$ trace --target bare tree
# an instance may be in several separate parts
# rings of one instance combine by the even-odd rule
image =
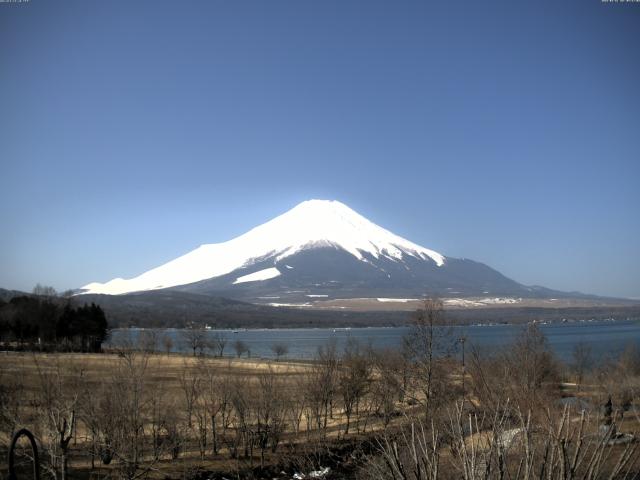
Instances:
[[[330,341],[325,345],[318,348],[317,358],[307,379],[307,404],[310,410],[310,417],[313,418],[317,430],[322,432],[323,437],[326,433],[328,419],[333,415],[333,402],[337,392],[338,379],[339,359],[337,352],[337,346],[335,341]]]
[[[6,433],[6,439],[8,442],[22,421],[23,409],[22,403],[20,400],[24,394],[25,387],[22,377],[14,374],[5,366],[4,362],[0,362],[0,431]],[[0,442],[5,440],[4,435],[0,435]]]
[[[236,355],[239,359],[244,353],[249,353],[249,348],[247,344],[243,341],[239,340],[237,340],[233,343],[233,347],[236,353]]]
[[[361,350],[357,341],[350,339],[347,343],[340,368],[338,372],[338,389],[342,398],[345,417],[346,421],[344,434],[347,435],[349,431],[351,419],[354,412],[358,415],[359,402],[365,394],[370,381],[371,371],[371,365],[369,359]]]
[[[197,444],[199,449],[200,458],[204,460],[208,444],[209,421],[210,417],[209,400],[207,393],[208,374],[205,362],[201,361],[199,365],[194,369],[193,374],[194,378],[197,379],[194,398],[193,411],[196,421]]]
[[[511,346],[505,347],[501,351],[482,354],[477,348],[472,348],[468,364],[470,384],[473,394],[485,408],[495,410],[507,399],[523,412],[531,412],[534,416],[546,414],[550,399],[558,397],[559,375],[557,363],[541,331],[534,324],[524,327]]]
[[[149,357],[148,353],[134,350],[125,350],[120,352],[118,363],[114,369],[109,387],[103,391],[102,408],[103,413],[101,428],[103,440],[103,462],[110,462],[113,458],[117,459],[116,468],[120,475],[127,480],[131,480],[147,475],[149,471],[153,469],[155,462],[144,459],[145,437],[145,425],[149,410],[156,392],[150,390],[148,383],[148,371]]]
[[[153,329],[145,329],[139,332],[138,341],[139,348],[148,353],[155,353],[157,349],[158,345],[158,338],[157,331]]]
[[[442,302],[438,299],[429,298],[424,300],[423,306],[415,312],[410,327],[410,332],[404,340],[406,350],[410,353],[410,357],[414,364],[414,380],[422,395],[414,400],[422,402],[425,408],[425,413],[428,417],[438,404],[442,394],[448,390],[447,379],[447,373],[437,358],[452,353],[455,349],[456,344],[451,327],[445,317]]]
[[[285,356],[288,354],[289,348],[287,344],[286,343],[278,342],[279,343],[274,343],[271,347],[272,352],[274,353],[276,357],[276,361],[279,361],[281,357]]]
[[[265,452],[269,446],[274,454],[276,450],[283,432],[286,407],[284,387],[281,377],[269,366],[267,372],[261,375],[258,380],[258,384],[257,395],[254,396],[256,405],[255,408],[256,418],[255,433],[261,453],[261,466],[264,466]]]
[[[228,420],[231,397],[231,387],[230,376],[227,374],[220,374],[214,365],[210,363],[204,363],[200,366],[203,383],[202,389],[203,393],[202,397],[207,414],[207,418],[211,425],[211,434],[212,454],[217,455],[219,446],[218,431],[222,426],[223,434],[228,426]]]
[[[573,368],[575,372],[577,384],[582,384],[585,373],[593,367],[592,350],[590,346],[584,342],[580,342],[575,345],[572,353],[573,359]]]
[[[111,389],[111,385],[108,379],[104,379],[97,385],[87,375],[80,378],[78,409],[78,421],[82,422],[88,437],[84,446],[85,453],[89,454],[91,461],[91,470],[95,470],[95,466],[96,459],[103,459],[107,464],[111,461],[106,447],[105,432],[110,431],[106,426],[109,421],[109,416],[114,413],[104,408],[109,403],[104,401],[107,391]]]
[[[149,469],[154,470],[154,465],[169,454],[173,460],[178,458],[185,439],[181,433],[179,409],[175,399],[166,395],[167,387],[165,382],[155,380],[149,387],[149,399],[145,409],[145,445],[151,444],[152,456]],[[143,475],[148,475],[143,471]]]
[[[493,353],[492,355],[485,354],[476,347],[472,347],[469,355],[467,364],[469,374],[471,391],[473,395],[485,409],[492,411],[497,410],[506,397],[507,393],[508,373],[508,367],[504,362],[504,356]]]
[[[216,332],[211,339],[210,344],[214,352],[214,356],[221,357],[224,355],[224,351],[227,344],[227,339],[225,335],[220,332]]]
[[[38,374],[39,388],[37,410],[40,420],[41,437],[46,444],[50,460],[48,470],[55,478],[66,479],[68,472],[68,458],[70,443],[75,430],[76,414],[78,407],[78,393],[69,383],[70,373],[58,357],[50,368],[45,367],[38,362],[37,357],[33,357]]]
[[[197,369],[192,368],[185,359],[183,363],[183,367],[181,370],[179,380],[187,422],[187,426],[190,430],[192,427],[192,423],[194,408],[200,395],[201,388],[202,388],[200,375],[198,375]]]
[[[184,343],[186,347],[193,352],[193,356],[196,356],[199,352],[201,355],[206,347],[206,330],[200,327],[193,324],[191,324],[185,328],[181,331],[181,335]]]
[[[302,419],[308,407],[307,398],[307,380],[308,376],[306,372],[291,377],[293,385],[288,396],[287,405],[287,410],[290,422],[293,427],[293,432],[299,435]]]
[[[501,480],[509,478],[516,480],[555,479],[565,480],[576,479],[594,480],[604,478],[633,478],[640,460],[638,444],[630,442],[617,449],[611,447],[613,427],[608,428],[603,434],[593,435],[598,423],[583,411],[577,416],[567,407],[557,416],[550,416],[537,423],[531,414],[505,403],[490,416],[466,412],[463,401],[447,409],[448,422],[445,433],[416,419],[396,433],[385,431],[378,443],[378,455],[371,458],[367,477],[377,480],[434,480],[442,478]],[[440,455],[446,446],[448,462],[444,463]]]
[[[253,414],[253,404],[249,385],[246,377],[237,376],[233,380],[231,385],[230,400],[233,410],[233,418],[230,422],[233,426],[235,433],[233,438],[229,439],[228,446],[229,451],[232,458],[237,458],[239,454],[238,450],[243,443],[244,445],[244,457],[252,456],[253,440],[253,433],[251,429],[251,421]]]
[[[549,347],[545,336],[536,324],[529,324],[522,331],[515,341],[512,347],[508,349],[501,360],[503,364],[502,370],[506,373],[507,396],[518,405],[521,411],[531,411],[535,414],[539,413],[537,407],[541,407],[541,415],[545,409],[549,398],[553,396],[552,391],[558,388],[559,373],[557,363]]]
[[[640,376],[640,344],[628,343],[620,356],[619,361],[620,367],[629,374],[633,376]]]
[[[57,297],[58,294],[54,288],[50,286],[44,286],[39,283],[33,288],[32,293],[37,296],[51,298]]]
[[[637,410],[632,408],[633,404],[640,400],[640,352],[633,344],[629,344],[620,354],[617,358],[613,358],[606,362],[603,362],[597,370],[596,375],[599,384],[603,387],[599,392],[597,403],[602,405],[607,398],[612,402],[612,406],[613,412],[621,417],[631,411],[640,426],[640,414]]]
[[[377,455],[370,457],[367,472],[367,478],[378,480],[436,480],[440,478],[440,468],[441,464],[440,455],[442,440],[438,431],[425,427],[423,423],[414,421],[397,435],[392,435],[386,431],[377,442]]]
[[[173,348],[173,340],[170,335],[165,334],[162,338],[162,343],[165,351],[168,356],[171,352]]]
[[[372,361],[377,374],[377,378],[371,382],[370,388],[371,394],[372,409],[375,414],[383,419],[383,425],[386,427],[397,412],[396,403],[403,400],[405,388],[404,382],[405,378],[405,362],[400,352],[393,350],[384,350],[373,353]]]

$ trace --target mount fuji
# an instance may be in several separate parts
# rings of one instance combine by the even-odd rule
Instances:
[[[501,296],[540,298],[564,294],[540,287],[524,286],[483,264],[471,260],[448,257],[405,239],[373,223],[339,201],[311,200],[301,203],[292,209],[236,238],[223,243],[203,245],[180,257],[131,279],[117,278],[105,283],[91,283],[81,288],[79,293],[117,295],[161,290],[194,293],[274,305],[287,305],[292,302],[356,298],[414,298],[429,295],[448,297]]]

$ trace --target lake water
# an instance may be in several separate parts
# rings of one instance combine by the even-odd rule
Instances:
[[[334,329],[298,329],[212,330],[207,330],[207,334],[211,336],[217,333],[224,335],[227,340],[225,355],[234,355],[233,343],[239,339],[249,346],[251,357],[273,358],[272,345],[283,342],[288,348],[287,359],[309,359],[314,357],[319,346],[325,345],[333,339],[340,350],[351,337],[364,344],[370,344],[377,348],[395,348],[401,346],[403,337],[410,331],[408,327],[373,327],[368,328]],[[581,342],[590,345],[593,358],[604,358],[618,355],[628,345],[634,343],[640,348],[640,321],[620,321],[590,321],[539,325],[545,335],[551,348],[561,360],[571,361],[573,350],[576,344]],[[466,337],[466,351],[472,346],[491,351],[509,345],[523,329],[523,325],[488,325],[478,326],[453,327],[454,338]],[[159,338],[166,334],[173,339],[173,351],[189,351],[180,329],[154,330]],[[136,340],[142,329],[115,329],[112,333],[107,346],[119,345],[124,339]],[[162,350],[162,345],[160,341],[157,349]]]

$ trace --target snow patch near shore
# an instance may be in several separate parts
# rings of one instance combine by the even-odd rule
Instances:
[[[479,307],[491,305],[517,304],[522,302],[522,298],[496,297],[492,298],[473,298],[469,299],[459,298],[451,298],[443,299],[443,304],[446,306],[471,307]]]
[[[418,301],[421,299],[411,298],[377,298],[376,300],[379,302],[388,303],[386,302],[395,303],[404,303],[416,301]]]

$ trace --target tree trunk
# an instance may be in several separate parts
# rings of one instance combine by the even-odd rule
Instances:
[[[216,424],[215,415],[211,415],[212,435],[212,449],[213,455],[217,455],[218,451],[217,445],[217,441]]]
[[[347,410],[345,411],[346,419],[346,425],[344,434],[345,436],[349,434],[350,420],[351,412]]]
[[[66,480],[67,468],[67,458],[66,451],[63,450],[61,456],[61,480]]]

